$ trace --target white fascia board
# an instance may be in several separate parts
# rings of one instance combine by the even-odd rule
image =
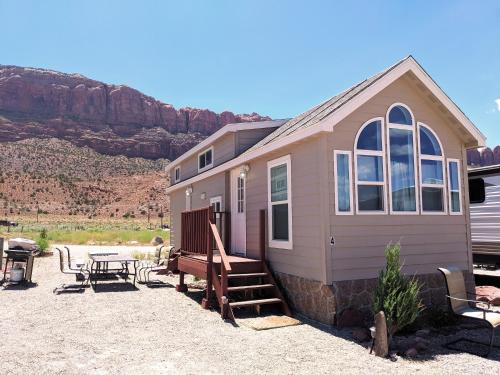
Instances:
[[[217,131],[192,148],[170,163],[166,167],[166,172],[168,172],[174,167],[178,165],[185,160],[206,148],[218,139],[230,132],[236,132],[244,130],[261,129],[278,127],[284,124],[289,119],[283,119],[281,120],[271,120],[255,122],[248,122],[227,124]]]

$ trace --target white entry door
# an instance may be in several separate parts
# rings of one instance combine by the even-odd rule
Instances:
[[[245,192],[246,184],[245,177],[240,176],[240,169],[232,169],[230,178],[231,184],[230,188],[231,192],[231,254],[246,255],[246,190]]]

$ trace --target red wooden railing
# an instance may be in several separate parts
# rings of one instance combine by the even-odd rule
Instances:
[[[211,300],[212,288],[215,287],[221,310],[221,314],[225,319],[228,313],[227,298],[228,273],[232,272],[232,268],[217,226],[213,209],[210,205],[210,207],[191,211],[183,212],[181,220],[181,251],[186,254],[207,255],[207,281],[206,296],[202,304],[208,308]],[[213,262],[214,248],[217,249],[221,258],[221,275],[220,284]],[[226,240],[230,239],[229,238],[226,227]]]

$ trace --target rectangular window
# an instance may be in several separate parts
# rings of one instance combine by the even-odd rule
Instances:
[[[389,135],[390,164],[391,186],[391,212],[417,212],[417,207],[416,201],[415,174],[414,145],[413,140],[413,131],[396,128],[389,128]]]
[[[213,147],[212,147],[207,150],[203,151],[203,152],[198,154],[198,172],[202,172],[212,167],[213,165]]]
[[[461,194],[460,168],[459,160],[453,159],[448,159],[448,175],[449,197],[450,213],[457,215],[462,213]]]
[[[244,178],[238,176],[237,181],[237,207],[238,213],[243,213],[244,211],[245,206],[244,202],[245,196],[244,198],[245,192],[245,182]]]
[[[373,151],[368,155],[364,154],[356,156],[356,164],[357,208],[357,212],[362,213],[385,213],[384,185],[385,183],[383,161],[383,153],[379,151]]]
[[[351,151],[340,151],[336,150],[334,153],[334,165],[335,187],[335,192],[336,214],[352,214],[352,202],[351,177],[352,173],[351,168]]]
[[[445,213],[444,194],[443,162],[438,159],[441,157],[433,157],[436,159],[421,159],[421,190],[422,212],[429,213]]]
[[[292,249],[292,221],[291,198],[291,159],[288,154],[287,156],[268,162],[268,211],[269,233],[269,246],[275,248]]]
[[[174,170],[174,183],[176,183],[180,181],[180,167],[176,167]]]

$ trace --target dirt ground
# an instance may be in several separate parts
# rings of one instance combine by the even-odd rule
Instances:
[[[303,325],[260,331],[222,321],[217,311],[206,311],[199,306],[202,291],[193,289],[186,294],[177,293],[174,288],[177,276],[159,276],[168,286],[161,288],[149,288],[139,284],[136,289],[113,280],[96,292],[87,287],[83,293],[53,294],[53,289],[63,283],[74,283],[73,277],[59,273],[57,257],[36,258],[33,280],[37,285],[28,289],[0,287],[0,374],[7,374],[256,374],[361,374],[414,373],[454,374],[459,373],[492,374],[500,373],[500,348],[488,360],[472,355],[448,351],[441,347],[441,343],[454,339],[455,335],[434,338],[428,353],[412,360],[401,358],[394,362],[369,355],[368,343],[361,345],[353,341],[350,330],[338,330],[305,321]],[[486,341],[488,330],[472,329],[458,334],[478,337]]]

